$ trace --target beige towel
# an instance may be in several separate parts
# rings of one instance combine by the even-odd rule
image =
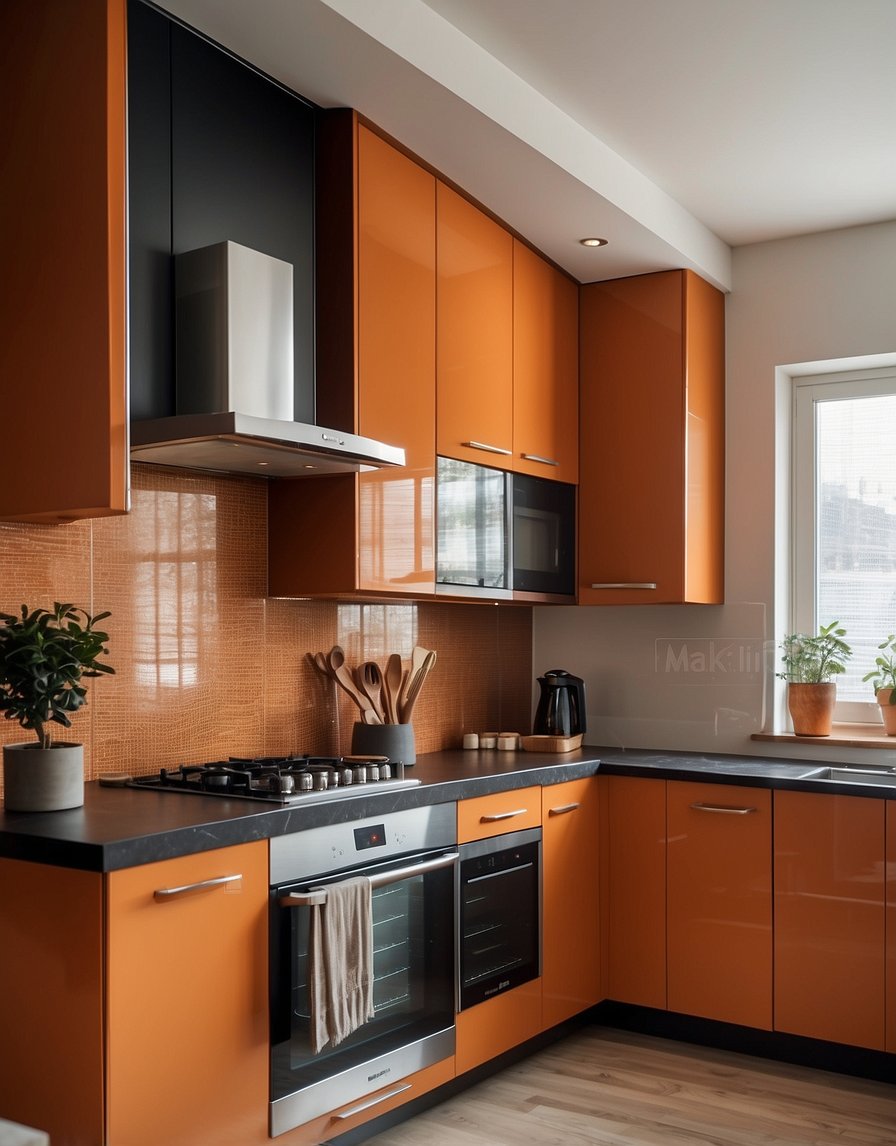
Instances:
[[[373,1002],[373,957],[371,887],[368,877],[359,876],[328,886],[326,903],[311,907],[309,967],[311,1014],[311,1043],[313,1052],[317,1053],[328,1044],[335,1046],[374,1015]]]

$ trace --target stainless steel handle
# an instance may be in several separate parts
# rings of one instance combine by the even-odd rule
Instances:
[[[758,808],[750,806],[744,807],[704,804],[702,803],[693,803],[689,806],[694,810],[723,814],[740,815],[745,815],[757,812]]]
[[[372,888],[387,886],[405,879],[453,865],[459,859],[459,853],[454,852],[402,868],[368,876]],[[303,907],[325,904],[327,900],[327,892],[325,887],[318,887],[306,892],[292,892],[278,899],[281,907]]]
[[[636,590],[657,590],[657,583],[653,582],[611,582],[606,583],[591,583],[590,589],[604,589],[617,590],[621,589]]]
[[[533,868],[534,862],[528,862],[523,864],[478,876],[470,878],[465,881],[468,886],[477,883],[501,877],[516,872]]]
[[[503,448],[487,443],[483,443],[473,440],[469,440],[461,443],[463,446],[505,456],[512,456],[512,450]]]
[[[480,823],[491,823],[496,822],[526,814],[529,810],[525,808],[511,811],[480,816]]]
[[[560,462],[554,459],[522,452],[520,456],[525,460],[555,467],[559,466]]]
[[[333,1120],[345,1120],[350,1118],[380,1104],[385,1101],[409,1090],[413,1088],[413,1084],[407,1083],[397,1086],[387,1092],[340,1113],[333,1115]]]
[[[580,803],[572,803],[566,805],[550,808],[548,811],[549,816],[555,816],[567,814],[576,810],[580,807]]]
[[[153,894],[154,899],[158,901],[165,901],[178,896],[202,892],[242,880],[242,873],[208,879],[192,884],[171,888],[156,889]]]

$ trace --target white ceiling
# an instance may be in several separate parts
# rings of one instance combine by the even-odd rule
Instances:
[[[724,288],[730,287],[731,246],[896,218],[896,0],[250,0],[162,0],[163,7],[322,106],[353,106],[464,188],[583,282],[675,266],[689,266]],[[593,233],[611,240],[605,249],[586,251],[576,240]]]

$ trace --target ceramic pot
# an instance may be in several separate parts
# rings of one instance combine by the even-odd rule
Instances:
[[[370,725],[356,722],[353,726],[351,749],[351,755],[377,755],[386,757],[393,762],[402,762],[407,765],[413,765],[416,761],[414,732],[412,724],[392,724]]]
[[[788,686],[787,696],[788,706],[795,734],[809,736],[828,736],[831,731],[833,711],[836,697],[836,686],[835,682],[815,683],[796,683],[790,682]]]
[[[896,736],[896,704],[890,704],[891,693],[895,690],[888,688],[883,688],[876,691],[876,698],[879,705],[883,721],[885,733],[889,736]]]
[[[4,781],[4,802],[6,811],[42,812],[62,810],[80,807],[84,802],[83,745],[60,743],[44,750],[37,743],[5,745],[3,751]]]

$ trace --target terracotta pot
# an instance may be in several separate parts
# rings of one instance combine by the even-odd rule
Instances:
[[[890,701],[891,694],[894,690],[890,688],[884,688],[876,690],[876,698],[880,708],[886,735],[891,736],[896,736],[896,704],[891,704]]]
[[[60,743],[44,750],[37,743],[4,745],[3,754],[4,776],[4,803],[7,811],[41,812],[63,810],[83,806],[84,800],[83,745]]]
[[[831,731],[833,711],[836,697],[836,685],[833,681],[823,683],[789,683],[787,695],[788,706],[795,734],[809,736],[828,736]]]

